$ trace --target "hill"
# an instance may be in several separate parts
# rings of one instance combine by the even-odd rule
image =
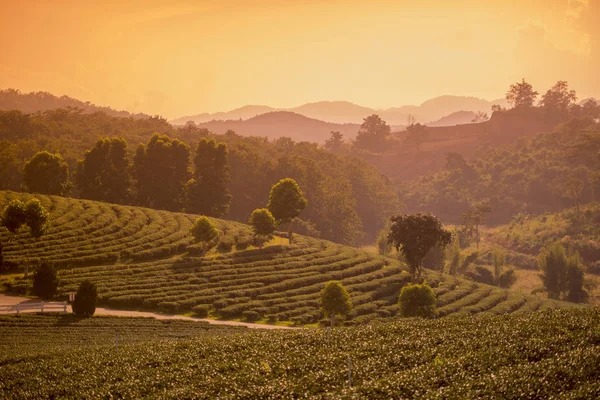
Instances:
[[[249,227],[238,223],[213,219],[221,234],[220,243],[206,253],[200,245],[193,243],[189,229],[197,216],[50,196],[37,196],[51,213],[50,230],[38,241],[23,233],[9,241],[7,232],[3,230],[0,239],[4,245],[3,255],[5,260],[16,268],[23,263],[36,264],[40,259],[59,268],[60,295],[75,291],[81,281],[88,279],[98,283],[100,303],[114,308],[135,309],[156,309],[172,313],[190,312],[196,306],[206,306],[213,317],[229,319],[243,318],[249,321],[290,321],[296,324],[317,323],[321,317],[318,294],[328,280],[340,280],[349,291],[354,307],[351,323],[393,318],[398,312],[397,298],[402,286],[408,282],[409,276],[398,261],[329,242],[299,236],[294,245],[288,245],[279,237],[262,249],[252,247]],[[439,315],[486,313],[493,314],[568,306],[565,304],[479,284],[428,270],[425,277],[437,294]],[[31,283],[31,278],[5,276],[3,280],[6,290],[23,293]],[[21,195],[4,191],[1,195],[2,204]]]
[[[471,111],[457,111],[441,118],[438,120],[427,123],[427,127],[432,127],[449,126],[456,125],[463,125],[472,123],[474,118],[476,114]]]
[[[30,355],[22,351],[41,329],[24,329],[0,363],[0,398],[159,398],[170,399],[193,398],[317,398],[321,399],[354,398],[382,399],[399,398],[455,399],[504,398],[510,399],[533,398],[593,399],[600,397],[600,311],[589,308],[580,310],[539,312],[505,316],[468,317],[431,320],[412,319],[391,323],[333,329],[330,335],[320,328],[275,332],[256,332],[219,336],[184,337],[178,340],[158,341],[150,339],[144,343],[82,349],[76,348]],[[4,332],[3,325],[0,321],[0,335]],[[85,325],[93,326],[95,318]],[[65,340],[57,335],[55,341]],[[50,341],[52,336],[43,332]]]
[[[270,139],[276,139],[282,137],[288,137],[295,141],[303,141],[314,142],[322,144],[329,138],[332,131],[339,131],[348,139],[354,138],[359,130],[359,124],[339,124],[322,121],[304,116],[293,112],[283,111],[274,111],[245,120],[212,121],[198,124],[199,127],[205,128],[214,133],[223,134],[230,130],[244,136],[253,136],[266,137]]]
[[[229,120],[248,119],[261,114],[276,111],[286,111],[302,115],[309,118],[325,121],[330,123],[347,124],[361,124],[366,117],[373,114],[379,114],[389,125],[406,125],[408,116],[411,115],[416,118],[416,122],[425,123],[438,120],[447,115],[461,111],[475,112],[479,111],[490,112],[492,104],[507,105],[504,100],[489,101],[473,97],[461,96],[451,96],[447,95],[430,99],[419,105],[408,105],[383,109],[369,108],[345,101],[323,101],[305,104],[291,108],[275,108],[267,106],[246,106],[225,112],[205,113],[177,118],[169,122],[180,126],[190,121],[199,124],[220,120],[225,121]]]
[[[12,89],[0,90],[0,110],[18,110],[27,114],[51,110],[69,108],[78,109],[87,114],[102,112],[109,116],[114,117],[134,118],[139,119],[151,118],[150,116],[142,113],[133,113],[115,110],[109,107],[98,106],[93,104],[88,101],[83,101],[66,96],[59,97],[47,92],[39,92],[21,93],[20,91]]]

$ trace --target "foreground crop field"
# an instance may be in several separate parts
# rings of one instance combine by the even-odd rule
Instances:
[[[570,311],[559,310],[514,315],[412,320],[334,329],[329,344],[325,329],[308,329],[289,331],[257,331],[220,337],[206,336],[174,342],[168,341],[123,346],[117,350],[113,347],[66,351],[54,354],[25,356],[0,363],[0,397],[5,398],[206,398],[415,398],[438,399],[501,398],[512,399],[535,398],[593,399],[600,397],[600,310],[590,308]],[[351,365],[351,387],[348,389],[348,357]]]
[[[77,349],[98,349],[102,347],[119,345],[121,346],[152,341],[174,340],[211,335],[221,335],[231,333],[244,333],[248,328],[219,325],[213,325],[203,322],[172,320],[159,320],[152,318],[139,318],[96,316],[92,318],[79,318],[72,314],[37,315],[25,314],[20,316],[12,315],[0,315],[0,363],[27,355],[69,351]]]
[[[37,242],[21,233],[5,246],[5,258],[14,263],[43,259],[59,267],[60,295],[75,291],[81,281],[88,279],[98,284],[100,304],[110,307],[128,309],[150,309],[173,313],[191,312],[195,306],[206,306],[213,317],[265,322],[284,321],[302,325],[320,321],[319,292],[327,281],[335,279],[342,281],[350,293],[355,308],[350,323],[393,318],[398,312],[397,300],[401,287],[408,282],[409,276],[398,261],[384,258],[357,249],[307,237],[298,237],[294,245],[272,244],[262,249],[247,247],[250,234],[248,226],[221,220],[213,220],[223,234],[222,241],[234,244],[199,256],[188,229],[197,216],[48,196],[38,196],[51,213],[50,231]],[[474,283],[428,270],[426,278],[437,294],[439,315],[488,313],[495,314],[574,306]],[[15,278],[7,284],[9,290],[22,291],[31,283],[30,279]],[[1,197],[6,201],[20,195],[5,191]],[[2,232],[2,241],[7,244],[8,233]]]

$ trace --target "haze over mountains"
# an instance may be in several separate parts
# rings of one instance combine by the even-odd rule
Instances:
[[[182,125],[190,121],[200,125],[211,121],[244,120],[273,111],[286,111],[323,121],[342,124],[347,123],[358,124],[362,123],[364,118],[373,114],[379,114],[389,125],[406,125],[408,116],[412,115],[418,123],[426,123],[439,120],[447,115],[461,111],[477,112],[482,111],[489,113],[492,105],[498,104],[504,106],[506,103],[504,99],[489,101],[473,97],[444,95],[428,100],[418,106],[410,105],[385,109],[377,109],[365,107],[344,101],[324,101],[313,103],[308,103],[297,107],[286,109],[260,105],[247,105],[227,112],[205,113],[177,118],[169,122],[178,125]],[[468,115],[464,114],[465,119],[452,118],[452,122],[459,123],[469,123]]]

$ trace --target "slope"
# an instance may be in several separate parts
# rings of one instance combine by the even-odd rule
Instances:
[[[52,215],[49,232],[36,242],[23,232],[10,240],[5,230],[0,239],[4,245],[4,257],[11,265],[36,264],[40,259],[59,268],[59,296],[75,291],[80,282],[87,279],[98,284],[100,303],[114,308],[159,310],[172,313],[189,312],[199,305],[208,308],[212,316],[227,319],[243,318],[248,321],[289,321],[299,324],[315,323],[320,319],[319,294],[325,282],[335,279],[342,281],[349,291],[355,308],[349,324],[394,317],[398,313],[397,299],[400,288],[410,280],[399,261],[384,258],[352,248],[321,240],[299,237],[294,246],[277,239],[261,250],[249,246],[250,230],[246,225],[220,220],[213,220],[222,233],[221,242],[216,248],[205,254],[193,243],[189,230],[196,216],[50,196],[37,196]],[[568,305],[474,283],[428,270],[425,278],[438,294],[438,308],[440,316],[486,312],[493,314],[568,306]],[[31,277],[4,277],[4,286],[9,290],[23,293],[31,283]],[[3,191],[0,195],[2,205],[20,194]]]

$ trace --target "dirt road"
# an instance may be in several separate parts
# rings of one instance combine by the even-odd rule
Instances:
[[[243,326],[254,329],[295,329],[290,327],[240,322],[236,321],[227,321],[195,318],[177,315],[168,315],[149,312],[132,311],[101,308],[96,308],[95,315],[104,315],[130,317],[150,317],[163,320],[172,319],[194,321],[206,322],[217,325]],[[17,304],[30,303],[39,303],[40,299],[32,299],[24,297],[11,296],[0,294],[0,306],[16,306]],[[71,308],[69,304],[66,311],[71,312]],[[10,312],[0,311],[0,314],[6,314]],[[27,310],[23,312],[36,312]]]

